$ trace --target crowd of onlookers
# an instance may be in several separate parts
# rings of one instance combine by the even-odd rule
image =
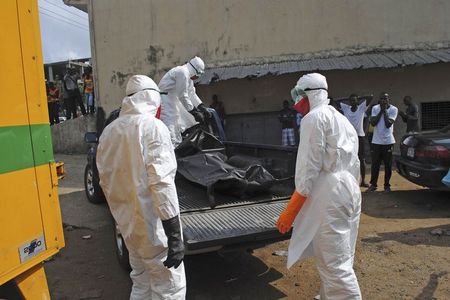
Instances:
[[[81,77],[75,68],[68,68],[62,79],[59,75],[55,75],[55,81],[51,81],[46,83],[47,96],[50,125],[56,124],[65,119],[77,118],[80,114],[85,115],[89,113],[93,114],[95,112],[94,93],[94,85],[91,68],[88,68]]]
[[[393,131],[394,125],[398,114],[407,125],[406,132],[413,132],[419,131],[419,126],[418,107],[412,100],[411,96],[405,96],[403,100],[406,107],[406,111],[398,111],[398,108],[390,103],[390,98],[388,93],[384,92],[380,94],[378,102],[372,104],[373,96],[364,96],[360,97],[354,93],[350,97],[343,99],[334,99],[330,98],[330,104],[345,116],[354,127],[359,137],[359,150],[358,155],[360,159],[361,187],[366,187],[368,192],[372,192],[377,190],[377,185],[381,163],[383,163],[385,172],[384,177],[384,192],[390,192],[390,181],[392,173],[392,153],[395,142]],[[278,117],[282,127],[282,145],[287,146],[295,146],[299,142],[297,133],[300,129],[302,116],[292,109],[292,103],[286,100],[283,103],[283,108],[279,113]],[[366,143],[369,144],[371,156],[371,178],[369,184],[365,180],[366,167],[365,163]]]

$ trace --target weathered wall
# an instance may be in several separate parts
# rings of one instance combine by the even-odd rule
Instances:
[[[443,0],[411,0],[407,1],[385,0],[336,1],[322,0],[229,0],[225,1],[197,0],[135,0],[131,1],[113,0],[90,0],[90,24],[94,33],[92,40],[92,53],[96,60],[96,74],[98,99],[107,112],[119,105],[127,78],[132,74],[148,74],[158,80],[165,71],[195,55],[203,57],[208,65],[248,64],[264,61],[275,61],[293,57],[300,58],[318,54],[322,56],[342,54],[381,48],[392,48],[425,47],[450,40],[450,2]]]
[[[279,111],[282,107],[282,101],[290,98],[290,91],[298,79],[304,73],[296,73],[279,76],[266,76],[253,80],[229,80],[215,83],[208,86],[198,86],[197,91],[206,104],[211,104],[212,94],[217,94],[223,103],[228,114],[241,114],[232,117],[227,121],[235,123],[227,131],[229,138],[241,141],[249,141],[249,136],[254,136],[253,142],[259,142],[280,144],[280,124],[276,119],[276,114],[272,114],[273,121],[266,120],[271,114],[259,114],[252,117],[252,113],[270,112]],[[385,91],[391,95],[391,102],[401,110],[406,110],[402,100],[405,95],[410,95],[416,103],[450,101],[450,85],[448,84],[450,71],[450,64],[439,63],[429,65],[405,68],[338,71],[321,72],[327,77],[330,95],[335,98],[346,97],[353,93],[361,95],[374,94],[374,102],[378,100],[379,93]],[[397,141],[404,134],[406,127],[399,116],[394,126],[394,131]],[[263,124],[258,127],[254,124]],[[260,132],[264,127],[264,133]]]

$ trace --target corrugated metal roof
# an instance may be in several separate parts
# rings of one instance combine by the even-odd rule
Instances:
[[[413,50],[389,51],[325,58],[302,59],[271,63],[223,67],[206,69],[205,75],[201,77],[199,84],[208,84],[212,82],[235,78],[258,77],[270,74],[283,74],[306,71],[346,70],[359,69],[382,68],[389,68],[428,64],[442,62],[450,62],[450,48],[427,50]]]

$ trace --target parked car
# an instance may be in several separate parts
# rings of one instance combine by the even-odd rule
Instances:
[[[208,131],[221,141],[221,149],[205,149],[204,152],[219,151],[229,157],[233,156],[240,165],[244,165],[257,162],[272,174],[279,178],[283,178],[266,193],[243,198],[218,193],[213,206],[207,191],[202,187],[189,181],[177,174],[176,182],[185,247],[187,255],[223,250],[248,249],[254,249],[278,241],[290,238],[290,234],[281,235],[275,226],[277,218],[286,205],[294,189],[294,174],[297,148],[272,145],[247,144],[225,141],[224,132],[218,115],[212,110],[213,118],[208,127]],[[101,203],[106,200],[99,183],[99,176],[96,164],[96,156],[98,137],[96,132],[88,132],[85,136],[85,141],[92,144],[88,152],[85,173],[85,186],[87,199],[93,203]],[[117,225],[113,220],[116,245],[116,252],[120,265],[125,268],[129,268],[128,252]],[[118,110],[112,112],[106,121],[105,127],[120,115]]]
[[[444,190],[450,191],[450,188],[443,184],[442,180],[448,172],[450,168],[450,125],[439,130],[427,131],[417,133],[407,134],[402,138],[400,146],[400,155],[395,155],[395,161],[400,175],[412,182],[419,185],[433,189]]]

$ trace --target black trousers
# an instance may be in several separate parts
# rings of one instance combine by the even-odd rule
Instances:
[[[57,124],[59,123],[59,104],[56,102],[52,102],[48,103],[48,108],[50,125]]]
[[[69,96],[69,98],[65,98],[64,101],[65,106],[66,110],[66,118],[69,119],[73,118],[77,118],[77,110],[74,98]]]
[[[372,144],[372,158],[371,175],[371,179],[370,184],[377,187],[377,184],[381,162],[385,163],[384,164],[385,170],[384,187],[391,187],[389,182],[392,174],[392,156],[393,144],[387,145]]]
[[[79,106],[81,111],[82,115],[86,115],[86,111],[81,94],[79,90],[77,89],[72,92],[72,97],[74,97],[75,107]]]
[[[365,167],[366,169],[365,162],[365,137],[360,136],[358,137],[359,143],[358,157],[360,161],[360,166],[361,182],[365,182]]]

